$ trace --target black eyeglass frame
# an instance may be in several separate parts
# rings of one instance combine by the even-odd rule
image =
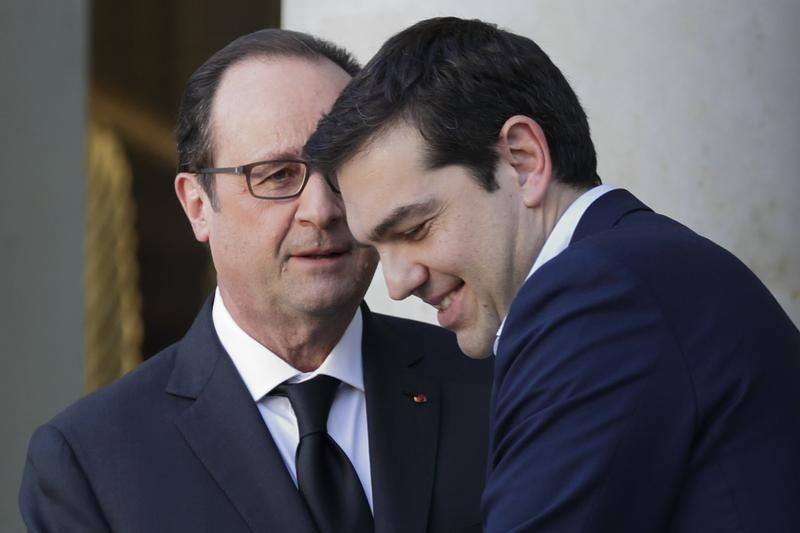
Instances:
[[[207,175],[226,174],[241,175],[245,176],[248,190],[252,196],[258,199],[273,200],[279,200],[295,198],[302,194],[311,174],[309,163],[303,160],[297,159],[278,159],[274,160],[264,160],[233,167],[202,168],[192,173],[197,174]],[[279,196],[265,196],[257,194],[253,190],[251,179],[251,172],[253,168],[266,164],[300,164],[303,169],[303,177],[300,185],[297,191],[291,194]],[[339,189],[325,176],[325,181],[335,194],[340,194]]]

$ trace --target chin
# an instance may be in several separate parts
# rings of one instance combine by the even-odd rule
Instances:
[[[343,291],[341,286],[335,288],[327,287],[316,287],[316,291],[313,287],[308,287],[312,290],[307,293],[308,298],[303,298],[302,301],[297,302],[297,306],[309,315],[320,316],[350,312],[354,312],[363,298],[363,292]]]
[[[467,334],[462,335],[457,333],[457,341],[462,352],[468,357],[472,359],[484,359],[493,355],[493,348],[494,338],[486,339],[477,339]]]
[[[476,352],[474,351],[468,353],[466,349],[462,349],[465,355],[471,359],[479,360],[488,358],[493,355],[491,348],[487,351]]]

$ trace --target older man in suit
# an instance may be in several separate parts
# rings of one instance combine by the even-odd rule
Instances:
[[[424,21],[392,37],[347,88],[307,144],[307,154],[327,176],[337,176],[355,239],[378,247],[389,291],[396,299],[415,294],[438,308],[439,323],[456,332],[462,350],[476,358],[496,352],[488,480],[483,502],[487,532],[797,532],[800,525],[800,333],[759,280],[731,254],[674,221],[654,213],[627,191],[600,184],[586,116],[562,73],[533,41],[481,22],[448,18]]]
[[[479,501],[485,470],[491,364],[469,362],[461,356],[450,333],[428,325],[372,314],[361,302],[376,266],[375,250],[356,244],[345,223],[342,201],[326,180],[300,157],[304,142],[358,67],[345,51],[311,36],[282,30],[264,30],[239,38],[210,58],[189,79],[181,105],[177,131],[179,166],[174,187],[197,239],[209,245],[219,285],[184,338],[117,382],[78,402],[37,430],[32,439],[20,497],[21,510],[30,531],[397,532],[479,531]]]

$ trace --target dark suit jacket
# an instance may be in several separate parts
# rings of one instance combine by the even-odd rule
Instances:
[[[213,330],[210,299],[185,337],[115,383],[79,401],[36,431],[31,441],[20,496],[20,508],[31,531],[130,532],[251,532],[310,533],[315,531],[302,501],[256,406]],[[479,501],[485,478],[491,362],[470,361],[457,350],[453,334],[429,325],[372,314],[364,307],[364,371],[376,532],[473,531],[480,528]],[[412,402],[415,393],[425,393],[427,403]]]
[[[668,532],[800,532],[800,333],[759,280],[731,254],[672,220],[653,213],[626,191],[616,190],[598,199],[582,217],[569,247],[528,279],[512,304],[498,345],[491,417],[490,470],[483,502],[487,533],[524,531],[641,533]]]

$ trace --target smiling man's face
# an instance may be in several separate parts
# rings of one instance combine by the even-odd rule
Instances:
[[[439,324],[457,334],[459,345],[468,356],[480,358],[490,355],[496,332],[511,300],[529,265],[530,252],[527,246],[522,254],[517,240],[522,206],[514,189],[515,173],[501,161],[496,176],[500,189],[490,192],[480,186],[467,168],[456,165],[430,170],[424,164],[425,144],[417,129],[401,122],[369,142],[362,151],[346,162],[338,172],[338,181],[344,200],[350,228],[357,240],[375,246],[380,254],[385,279],[391,298],[402,299],[413,294],[437,308]]]

